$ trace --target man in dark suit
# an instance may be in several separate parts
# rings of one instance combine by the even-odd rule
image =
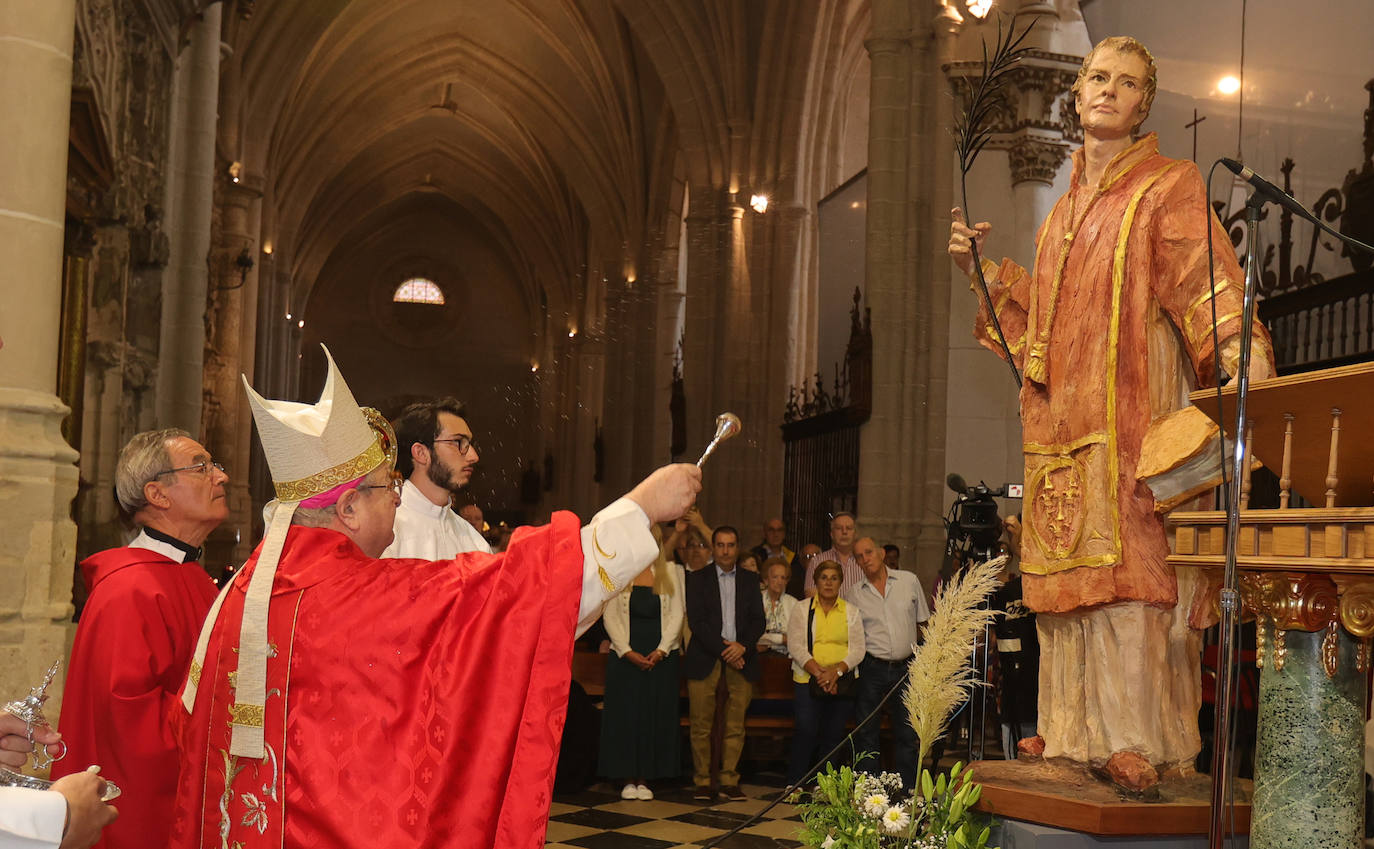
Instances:
[[[686,612],[692,636],[682,662],[688,679],[691,742],[694,765],[694,798],[700,801],[714,801],[711,785],[711,739],[715,718],[716,690],[723,674],[729,694],[724,713],[724,735],[721,768],[717,777],[720,794],[733,801],[746,799],[740,789],[737,768],[745,737],[744,722],[753,687],[760,674],[756,646],[766,627],[760,586],[757,574],[736,569],[739,552],[738,532],[731,526],[720,526],[712,533],[713,563],[686,575]]]

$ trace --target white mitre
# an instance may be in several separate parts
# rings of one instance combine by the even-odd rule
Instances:
[[[359,406],[327,349],[323,347],[329,371],[319,402],[312,404],[264,399],[242,378],[274,483],[277,499],[246,594],[239,641],[239,660],[232,717],[230,755],[260,758],[264,756],[263,717],[265,708],[268,610],[275,573],[294,512],[298,506],[313,508],[332,506],[341,494],[383,463],[396,463],[396,440],[390,425],[377,411]],[[217,599],[201,631],[183,700],[187,712],[192,710],[210,633],[223,599],[233,584],[230,580]]]

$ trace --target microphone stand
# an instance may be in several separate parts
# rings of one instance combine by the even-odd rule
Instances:
[[[1240,617],[1237,560],[1241,482],[1249,453],[1245,438],[1247,423],[1247,404],[1253,320],[1259,273],[1258,256],[1258,224],[1261,211],[1267,200],[1258,192],[1252,192],[1246,204],[1247,240],[1237,383],[1237,400],[1232,475],[1226,493],[1227,530],[1223,587],[1220,593],[1221,623],[1213,737],[1211,814],[1209,826],[1209,849],[1221,849],[1225,838],[1226,815],[1232,790],[1232,775],[1230,739],[1233,718],[1232,694],[1235,686],[1236,642]],[[1213,351],[1214,370],[1220,374],[1220,351]]]

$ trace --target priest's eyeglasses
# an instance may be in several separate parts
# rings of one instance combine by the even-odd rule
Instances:
[[[400,495],[404,484],[404,479],[399,476],[393,476],[388,483],[382,484],[361,484],[356,487],[357,490],[388,489],[395,495]]]
[[[434,443],[452,443],[460,454],[465,454],[471,449],[475,449],[475,444],[471,436],[460,435],[453,438],[436,438],[431,441]]]
[[[186,471],[201,475],[207,474],[212,467],[222,473],[226,471],[222,463],[210,461],[202,461],[197,463],[183,467],[174,468],[157,472],[154,477]]]

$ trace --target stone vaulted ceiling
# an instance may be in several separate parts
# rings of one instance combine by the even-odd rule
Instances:
[[[346,233],[374,212],[413,194],[438,193],[487,223],[493,243],[517,250],[511,261],[524,275],[525,301],[533,307],[546,298],[551,313],[575,311],[589,254],[633,243],[642,234],[646,167],[662,129],[656,78],[636,49],[626,24],[608,0],[501,0],[480,3],[449,0],[289,0],[258,5],[250,19],[237,21],[221,112],[221,154],[261,177],[264,194],[264,238],[285,249],[298,302]]]

